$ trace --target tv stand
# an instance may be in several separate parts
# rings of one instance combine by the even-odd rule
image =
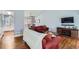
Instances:
[[[77,29],[67,28],[57,27],[57,31],[58,35],[62,35],[71,37],[75,38],[79,38],[79,30]]]

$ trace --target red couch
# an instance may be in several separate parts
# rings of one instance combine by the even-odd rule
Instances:
[[[32,26],[32,29],[38,32],[43,33],[49,30],[50,29],[46,26]]]
[[[47,34],[42,41],[42,48],[45,49],[58,49],[59,47],[59,43],[61,42],[62,38],[59,36],[49,38]]]

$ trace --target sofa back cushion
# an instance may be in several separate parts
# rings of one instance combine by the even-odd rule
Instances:
[[[46,35],[45,37],[42,41],[42,48],[45,49],[55,49],[59,48],[59,43],[61,42],[62,38],[59,36],[48,38],[46,38]]]

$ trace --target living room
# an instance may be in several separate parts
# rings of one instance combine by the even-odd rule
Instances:
[[[19,42],[19,40],[21,44],[22,42],[23,44],[22,43],[20,47],[20,43],[19,45],[18,43],[18,48],[27,48],[38,49],[42,48],[42,43],[41,45],[42,40],[46,34],[45,35],[45,31],[47,31],[47,30],[43,30],[44,33],[35,32],[32,30],[28,29],[28,25],[27,27],[28,23],[29,23],[34,26],[38,26],[34,28],[38,28],[37,30],[41,30],[40,31],[44,28],[45,29],[46,26],[49,30],[48,31],[50,32],[55,36],[65,36],[61,38],[67,37],[65,39],[69,40],[68,41],[68,42],[72,40],[72,39],[79,39],[79,34],[78,36],[79,32],[78,31],[79,27],[79,23],[78,25],[79,21],[79,11],[77,10],[14,10],[10,12],[14,12],[14,15],[12,19],[14,20],[14,22],[10,22],[15,26],[13,26],[14,30],[13,29],[14,37],[19,37],[19,38],[18,40],[14,39],[17,41],[16,46],[18,42],[19,43]],[[32,23],[28,22],[27,21],[29,20],[33,20]],[[63,23],[63,19],[65,20],[65,19],[67,20],[68,19],[65,24],[65,21]],[[79,48],[78,46],[76,47],[77,46],[73,47],[72,48]],[[79,41],[76,41],[73,40],[75,43],[78,42],[79,42]],[[6,36],[9,37],[9,36],[11,32],[10,31],[9,35]],[[65,44],[68,45],[67,41]],[[38,27],[42,27],[42,29],[41,29]],[[63,45],[64,45],[64,43],[60,44]],[[6,21],[5,24],[7,24]],[[71,44],[71,43],[73,42],[68,43]],[[49,34],[48,32],[46,33]],[[6,43],[5,45],[7,45]],[[76,45],[78,45],[77,43]],[[72,47],[68,47],[70,48]],[[30,17],[32,18],[29,18]],[[6,19],[7,21],[7,18]]]
[[[33,23],[37,26],[44,25],[48,27],[50,32],[52,32],[53,34],[58,36],[59,35],[60,36],[60,35],[64,35],[64,37],[69,36],[66,38],[65,39],[69,40],[67,42],[65,42],[65,45],[69,46],[68,48],[71,48],[69,45],[70,44],[73,45],[73,43],[77,43],[78,41],[75,41],[71,39],[78,39],[79,36],[78,35],[78,28],[79,28],[79,25],[78,22],[79,22],[78,17],[79,17],[78,10],[29,10],[27,11],[27,10],[25,11],[25,17],[26,17],[25,20],[28,20],[26,19],[28,16],[34,16],[35,17],[35,20],[36,22]],[[28,35],[26,33],[30,33],[29,35],[30,35],[31,38],[31,35],[30,34],[34,33],[36,37],[37,36],[38,37],[34,32],[28,30],[28,32],[27,31],[24,31],[24,39],[31,46],[31,48],[37,48],[37,46],[32,45],[34,44],[36,45],[37,43],[36,44],[35,43],[33,43],[33,41],[35,42],[39,42],[39,41],[36,41],[37,39],[36,40],[33,40],[33,41],[31,40],[31,42],[29,42],[29,40],[26,40],[25,35]],[[73,19],[73,23],[70,22],[70,23],[68,22],[68,23],[62,23],[61,19],[62,20],[62,18],[66,18],[67,19],[68,18],[69,19],[70,18],[70,19]],[[78,46],[77,46],[78,44],[74,45],[75,47],[72,47],[72,48],[78,48]],[[57,28],[64,28],[65,30],[61,30],[59,29],[58,31]],[[60,45],[64,45],[64,43]],[[63,47],[63,48],[67,48],[67,47]],[[70,43],[68,44],[69,41],[70,41]],[[31,39],[33,38],[33,35]],[[39,22],[38,20],[40,20]],[[72,32],[71,30],[73,30]],[[71,42],[71,40],[73,41]],[[39,49],[40,47],[38,47]],[[26,24],[26,21],[25,21]],[[30,39],[30,38],[27,38]],[[59,33],[59,32],[61,32]],[[63,33],[65,33],[63,34]],[[70,37],[68,38],[68,37]],[[26,27],[25,27],[26,28]],[[26,30],[26,29],[25,29]],[[26,32],[26,33],[25,32]],[[72,33],[72,34],[71,33]],[[73,43],[72,43],[73,42]],[[32,43],[32,44],[31,43]],[[40,44],[40,43],[39,43]],[[72,43],[72,44],[71,43]],[[76,46],[77,46],[77,47]]]
[[[1,0],[0,3],[0,11],[7,11],[5,12],[0,12],[0,58],[5,59],[37,59],[43,59],[41,58],[50,59],[79,59],[79,40],[78,36],[79,24],[79,1],[77,0]],[[6,27],[9,25],[13,25],[12,28]],[[65,22],[63,22],[63,18],[64,20],[66,19],[67,21]],[[30,20],[28,19],[34,19],[30,22],[29,22]],[[67,19],[72,19],[72,21],[71,21],[67,20]]]
[[[78,10],[77,12],[72,10],[57,10],[59,11],[54,10],[52,11],[51,9],[50,11],[46,11],[42,14],[39,16],[40,20],[40,23],[43,24],[47,25],[48,27],[54,29],[52,30],[56,32],[56,28],[59,27],[63,26],[62,25],[61,20],[61,18],[70,17],[74,17],[74,21],[73,25],[77,26],[78,27],[79,27],[78,24],[79,20],[78,19],[79,15],[78,14]],[[46,21],[45,22],[45,20],[46,20]]]

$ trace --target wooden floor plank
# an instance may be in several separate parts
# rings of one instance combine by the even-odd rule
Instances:
[[[12,31],[7,31],[9,32],[4,32],[4,36],[3,34],[2,38],[0,38],[0,49],[6,49],[10,48],[17,49],[30,49],[30,48],[27,43],[23,40],[23,36],[14,37],[14,32]],[[79,41],[79,39],[68,37],[64,36],[60,36],[64,39],[60,44],[60,49],[63,48],[67,48],[65,47],[71,48],[76,48],[76,45],[78,45],[77,48],[79,48],[79,44],[76,43]],[[70,46],[71,46],[72,47],[70,47]]]
[[[14,37],[14,32],[12,31],[7,31],[5,32],[4,33],[3,38],[0,39],[0,48],[3,49],[29,49],[31,48],[27,45],[28,44],[24,42],[23,37],[24,36]]]

